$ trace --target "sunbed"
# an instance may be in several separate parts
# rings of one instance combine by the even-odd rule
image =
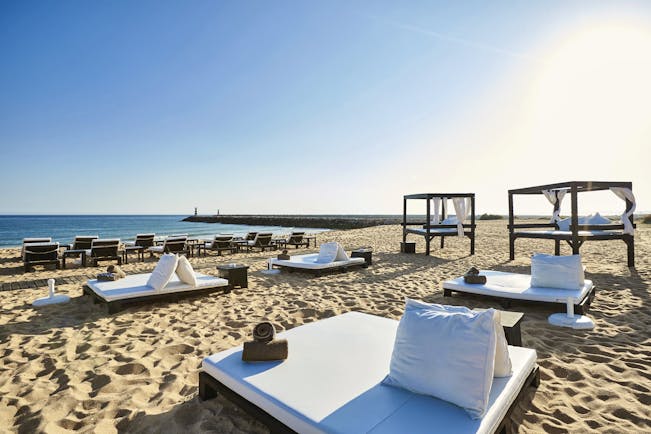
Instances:
[[[212,355],[204,359],[199,377],[199,395],[201,399],[209,399],[221,393],[268,426],[272,432],[327,433],[478,433],[506,432],[510,427],[509,418],[510,412],[525,392],[527,385],[537,385],[539,380],[535,349],[508,346],[512,367],[512,376],[493,379],[487,411],[482,419],[473,419],[460,407],[433,397],[413,393],[403,389],[382,384],[390,365],[398,321],[356,312],[351,312],[295,328],[277,335],[289,342],[289,357],[282,362],[242,363],[242,346]]]
[[[55,264],[56,268],[58,269],[60,265],[59,258],[59,243],[43,242],[39,243],[31,242],[23,245],[23,251],[24,271],[29,272],[34,265],[42,265]]]
[[[562,289],[531,286],[531,276],[527,275],[487,270],[481,270],[480,274],[485,275],[487,279],[486,284],[473,284],[465,283],[463,276],[442,282],[442,287],[444,291],[444,296],[451,296],[453,292],[468,293],[499,298],[508,304],[508,300],[522,300],[536,302],[552,303],[565,310],[568,297],[572,297],[575,301],[574,311],[580,314],[586,313],[595,295],[595,289],[592,281],[586,279],[580,289]]]
[[[94,239],[91,244],[91,248],[86,251],[87,261],[89,258],[92,262],[93,266],[97,266],[99,261],[113,260],[117,261],[118,265],[122,265],[122,256],[120,250],[120,239]]]
[[[174,235],[166,238],[162,245],[152,246],[146,249],[150,253],[150,257],[153,256],[153,253],[161,254],[166,253],[179,253],[188,255],[189,253],[187,245],[187,235]]]
[[[198,245],[198,254],[200,254],[202,249],[205,257],[208,250],[217,251],[217,255],[220,256],[222,251],[226,251],[231,253],[235,253],[237,251],[237,247],[232,244],[233,236],[229,234],[220,234],[215,236],[212,241],[206,241]]]
[[[110,314],[120,310],[127,304],[146,301],[175,300],[182,297],[203,294],[219,290],[230,291],[230,287],[227,280],[194,272],[199,284],[194,286],[181,282],[177,276],[173,276],[170,281],[162,290],[158,291],[147,285],[151,273],[131,275],[115,281],[108,281],[88,280],[84,288],[84,294],[92,296],[96,302],[106,303]]]
[[[309,242],[305,238],[305,232],[299,232],[293,231],[293,232],[286,237],[287,238],[282,238],[275,240],[276,244],[283,248],[288,245],[292,245],[297,249],[300,247],[309,247]]]
[[[244,248],[248,251],[250,251],[255,248],[256,248],[263,252],[267,249],[273,250],[277,247],[272,241],[273,233],[263,233],[261,232],[256,234],[253,240],[249,240],[247,239],[245,243],[243,242],[239,244],[239,248]]]
[[[364,258],[350,258],[345,252],[342,246],[337,243],[325,243],[321,245],[319,253],[290,256],[290,259],[282,259],[272,258],[268,261],[272,267],[285,268],[290,271],[299,270],[319,274],[324,271],[332,270],[345,269],[355,266],[368,267]]]

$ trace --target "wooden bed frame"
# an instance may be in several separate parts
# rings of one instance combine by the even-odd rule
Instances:
[[[508,190],[509,206],[509,259],[514,261],[515,253],[515,239],[520,238],[543,239],[555,240],[555,255],[560,255],[560,244],[563,240],[570,245],[573,254],[579,254],[580,248],[585,241],[623,240],[627,247],[627,261],[628,267],[634,267],[635,258],[634,243],[634,236],[623,232],[579,234],[579,231],[604,230],[612,230],[623,231],[625,225],[621,224],[595,225],[578,225],[578,192],[607,190],[613,187],[620,187],[632,189],[632,182],[575,181]],[[533,231],[526,233],[516,232],[516,229],[546,229],[550,231],[558,230],[558,226],[554,223],[515,224],[513,201],[514,195],[524,195],[543,194],[541,190],[557,190],[564,189],[569,190],[571,199],[571,222],[569,234],[537,232]],[[633,205],[630,201],[626,199],[626,211]],[[553,211],[558,211],[560,205],[557,201]],[[632,214],[630,218],[631,224],[635,227]]]
[[[295,434],[296,432],[259,407],[252,403],[205,372],[199,372],[199,396],[202,401],[208,400],[216,397],[220,393],[227,399],[235,404],[255,419],[267,426],[272,434]],[[518,403],[522,401],[527,392],[527,387],[537,387],[540,382],[540,378],[539,367],[536,365],[525,381],[517,397],[507,411],[495,432],[501,434],[506,434],[517,433],[517,426],[514,426],[509,417]]]
[[[364,268],[368,268],[368,264],[365,262],[357,264],[344,265],[335,267],[320,269],[315,269],[295,267],[273,264],[273,267],[286,270],[290,273],[297,272],[303,272],[314,275],[316,278],[326,273],[333,272],[347,272],[350,268],[359,267]]]
[[[431,225],[431,199],[438,198],[471,198],[470,224],[463,223],[464,235],[470,239],[470,255],[474,255],[475,251],[475,231],[476,227],[475,220],[475,193],[424,193],[422,194],[412,194],[403,196],[403,219],[402,223],[403,231],[403,246],[406,242],[408,234],[412,234],[424,236],[426,244],[426,249],[425,254],[430,256],[430,245],[432,240],[436,237],[440,237],[440,247],[444,249],[444,243],[445,237],[451,236],[455,237],[459,235],[456,231],[458,225]],[[416,199],[426,201],[426,221],[407,222],[407,201]],[[431,229],[455,229],[455,232],[444,233],[430,232]],[[426,233],[407,228],[410,226],[419,226],[427,231]],[[442,207],[441,221],[446,218],[446,209]]]
[[[478,294],[456,289],[451,289],[443,288],[444,297],[451,297],[454,292],[482,297],[497,299],[498,303],[505,308],[509,308],[512,302],[521,302],[545,304],[556,307],[563,307],[563,311],[565,311],[566,303],[556,303],[536,301],[521,299],[515,299],[489,295],[485,294]],[[594,286],[579,303],[574,305],[574,312],[579,315],[586,315],[596,294],[596,290]]]
[[[159,301],[177,302],[181,299],[205,295],[213,292],[222,291],[226,294],[231,292],[232,287],[230,284],[226,286],[211,287],[185,291],[156,294],[145,296],[113,301],[107,301],[94,292],[88,285],[83,285],[83,294],[91,296],[94,304],[99,303],[103,303],[107,305],[109,314],[115,313],[128,307],[133,304],[147,304]]]

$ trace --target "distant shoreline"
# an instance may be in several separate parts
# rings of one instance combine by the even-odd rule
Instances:
[[[258,226],[272,226],[297,227],[327,229],[356,229],[377,226],[397,224],[401,223],[401,217],[393,216],[354,216],[338,215],[326,216],[304,215],[224,215],[202,216],[188,216],[182,221],[192,222],[211,223],[232,224]]]

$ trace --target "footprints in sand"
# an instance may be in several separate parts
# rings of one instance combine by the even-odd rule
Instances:
[[[147,368],[143,365],[139,363],[127,363],[119,366],[115,369],[115,373],[119,375],[137,375],[145,373],[149,373],[148,372]]]

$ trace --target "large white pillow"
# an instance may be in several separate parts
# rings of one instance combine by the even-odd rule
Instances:
[[[464,408],[473,419],[481,418],[485,413],[493,380],[496,340],[494,325],[494,309],[489,309],[482,312],[456,312],[434,309],[407,300],[404,315],[399,322],[390,365],[390,372],[382,383],[403,388],[416,393],[428,395],[444,400]]]
[[[569,231],[570,229],[571,222],[571,218],[564,218],[566,219],[559,220],[557,223],[557,225],[560,231]]]
[[[169,282],[174,274],[177,266],[178,258],[176,254],[163,254],[150,276],[146,284],[158,291],[162,290]]]
[[[505,334],[504,329],[501,324],[501,312],[495,309],[494,318],[494,327],[496,335],[496,345],[494,371],[494,377],[506,377],[512,375],[512,365],[508,350],[508,343]],[[436,304],[430,304],[415,300],[407,299],[407,304],[424,308],[437,309],[442,311],[464,313],[469,313],[473,311],[464,306],[455,306]]]
[[[198,283],[194,270],[189,261],[184,255],[179,256],[175,272],[180,280],[185,283],[196,287]]]
[[[339,248],[339,244],[336,242],[330,242],[321,244],[319,253],[317,258],[315,262],[318,263],[330,263],[334,261],[337,255]]]
[[[585,277],[580,255],[561,256],[557,256],[542,254],[533,254],[531,262],[531,287],[540,287],[564,289],[578,289],[583,288]]]

